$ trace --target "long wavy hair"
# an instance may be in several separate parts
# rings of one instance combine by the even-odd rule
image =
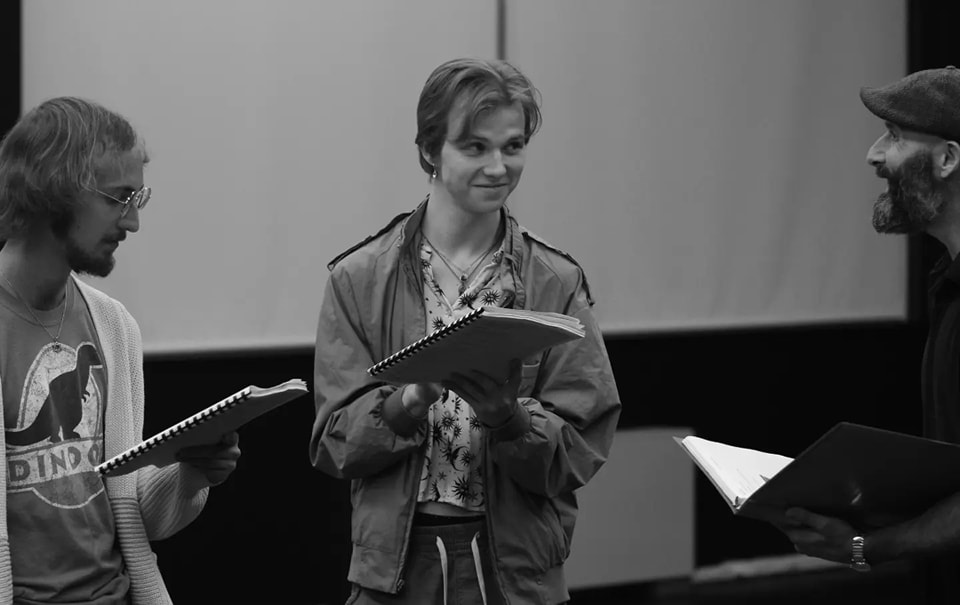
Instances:
[[[72,97],[59,97],[45,101],[24,115],[7,134],[0,145],[0,242],[24,233],[38,223],[49,222],[57,233],[71,222],[82,189],[96,186],[97,172],[117,161],[121,155],[132,150],[138,150],[145,164],[148,160],[143,144],[131,124],[122,116],[88,100]]]

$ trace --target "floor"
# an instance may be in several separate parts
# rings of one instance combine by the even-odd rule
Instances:
[[[910,564],[893,564],[865,573],[860,573],[844,568],[838,568],[737,578],[700,580],[680,580],[633,586],[610,587],[576,591],[571,596],[570,605],[759,605],[763,604],[790,605],[828,605],[834,603],[869,603],[873,605],[923,605],[925,600],[923,582]]]

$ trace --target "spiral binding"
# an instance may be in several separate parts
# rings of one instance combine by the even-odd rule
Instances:
[[[169,428],[161,433],[150,438],[134,448],[120,455],[109,463],[104,464],[101,472],[108,472],[124,464],[185,431],[210,419],[231,408],[239,402],[249,398],[252,389],[248,387],[215,405],[200,412]]]
[[[469,324],[479,317],[484,310],[484,307],[479,307],[442,328],[415,342],[373,366],[367,372],[373,376],[395,365],[421,349],[426,347]]]

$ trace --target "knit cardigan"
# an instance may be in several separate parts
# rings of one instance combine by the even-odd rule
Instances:
[[[130,598],[134,605],[170,604],[172,601],[162,579],[156,559],[149,543],[172,535],[193,521],[202,510],[208,494],[208,483],[198,471],[178,463],[160,469],[150,466],[130,474],[105,478],[106,492],[113,512],[117,537],[130,583]],[[74,277],[89,310],[101,345],[107,379],[107,405],[104,423],[104,455],[107,460],[142,441],[144,403],[141,336],[139,326],[122,304]],[[6,496],[0,499],[0,605],[13,603],[13,590],[9,538],[7,528]],[[7,480],[6,448],[2,413],[0,413],[0,481],[6,490]],[[2,410],[2,389],[0,389],[0,410]]]

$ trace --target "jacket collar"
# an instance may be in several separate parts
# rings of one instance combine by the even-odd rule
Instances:
[[[525,302],[525,292],[520,278],[525,252],[522,229],[505,205],[501,211],[501,222],[504,226],[504,264],[501,278],[506,295],[514,299],[511,307],[522,308]],[[410,275],[416,275],[416,269],[419,265],[419,250],[422,240],[421,226],[429,199],[428,194],[415,210],[403,219],[395,245],[400,249],[403,260],[402,267]]]

